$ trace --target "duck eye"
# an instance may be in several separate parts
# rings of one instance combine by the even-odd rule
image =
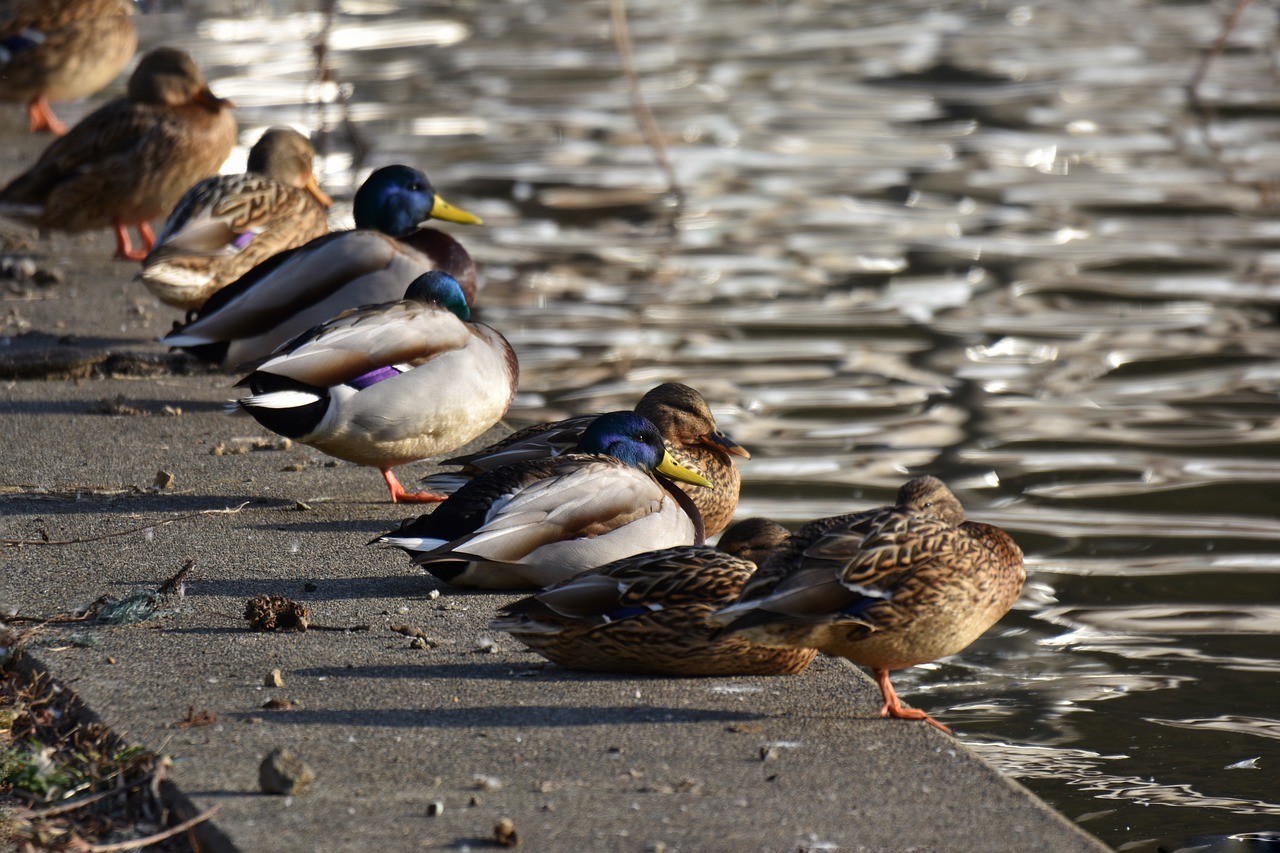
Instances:
[[[408,185],[407,188],[409,191],[414,192],[421,191],[423,188],[422,184],[415,182]]]

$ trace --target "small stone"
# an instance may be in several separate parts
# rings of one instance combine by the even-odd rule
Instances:
[[[766,747],[761,747],[759,751],[759,757],[762,762],[772,762],[778,760],[780,753],[779,749],[775,746],[770,746]]]
[[[264,793],[286,795],[295,795],[303,792],[314,782],[314,773],[308,765],[286,748],[276,748],[264,759],[259,768],[259,780],[260,788]]]
[[[272,669],[264,679],[264,687],[276,688],[283,687],[284,683],[281,669]]]
[[[501,847],[516,847],[521,843],[513,821],[509,818],[503,817],[495,824],[494,831],[494,839]]]
[[[430,646],[424,638],[420,637],[414,637],[410,639],[409,646],[411,649],[420,650],[426,650],[430,648]]]
[[[299,500],[295,502],[295,511],[310,511],[313,509],[310,505],[303,501]]]
[[[157,472],[152,488],[156,491],[162,491],[171,487],[174,483],[176,479],[173,473],[163,470]]]
[[[271,699],[264,703],[261,707],[267,710],[289,710],[297,707],[301,707],[299,703],[293,701],[287,698],[276,697]]]
[[[438,816],[444,812],[445,806],[444,802],[440,800],[436,800],[429,803],[426,808],[426,815],[429,817],[434,817]]]
[[[439,589],[433,589],[428,592],[426,596],[428,600],[435,600],[441,597],[441,593]]]
[[[169,416],[180,416],[184,413],[181,407],[170,405],[164,405],[162,408],[162,414]]]
[[[501,790],[503,786],[501,780],[495,777],[478,774],[473,777],[475,788],[481,791],[490,792]]]

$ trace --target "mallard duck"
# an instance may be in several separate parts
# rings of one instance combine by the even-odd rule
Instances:
[[[155,241],[148,221],[168,214],[190,185],[216,173],[229,154],[236,139],[236,124],[229,101],[213,96],[191,56],[173,48],[159,48],[144,55],[129,80],[126,98],[111,101],[89,115],[48,146],[35,165],[0,191],[0,212],[29,220],[42,228],[73,232],[113,226],[117,237],[116,257],[142,261]],[[132,247],[126,226],[136,225],[144,245],[139,251]]]
[[[521,643],[557,664],[569,669],[691,676],[797,674],[805,669],[817,653],[813,649],[764,647],[733,635],[716,637],[720,627],[708,621],[711,613],[734,602],[756,564],[709,546],[682,546],[638,554],[577,575],[537,594],[505,606],[491,627],[511,633]],[[721,548],[755,551],[777,544],[772,530],[734,525],[723,533]],[[765,540],[751,540],[763,531]]]
[[[341,459],[380,469],[395,502],[440,501],[443,497],[427,493],[406,493],[390,468],[450,451],[484,433],[505,414],[518,386],[517,356],[502,335],[486,325],[469,322],[469,311],[459,283],[449,274],[433,270],[415,279],[399,302],[352,309],[294,340],[237,385],[251,391],[236,403],[266,428]]]
[[[752,517],[735,522],[728,527],[721,536],[717,544],[718,549],[739,558],[749,561],[758,567],[792,535],[788,529],[781,525],[768,519]]]
[[[439,197],[423,172],[400,164],[376,169],[357,191],[353,205],[356,229],[331,233],[269,258],[215,294],[186,322],[161,341],[229,369],[266,356],[281,344],[350,308],[399,299],[405,283],[435,268],[458,280],[469,305],[475,304],[476,268],[467,251],[447,233],[423,226],[429,218],[476,225],[482,220]]]
[[[712,617],[730,633],[764,645],[817,649],[871,668],[885,700],[880,715],[923,721],[949,734],[950,730],[922,710],[903,707],[890,682],[890,671],[923,663],[961,651],[997,622],[1016,601],[1025,579],[1022,551],[1007,533],[991,525],[966,520],[963,507],[945,484],[929,475],[908,481],[899,491],[896,506],[810,522],[779,546],[744,588],[738,601]]]
[[[187,309],[198,308],[214,293],[274,254],[300,245],[329,232],[326,210],[333,202],[320,188],[313,173],[314,150],[308,138],[288,127],[268,128],[250,150],[245,174],[216,176],[202,180],[184,194],[143,263],[140,276],[144,284],[164,303]]]
[[[683,493],[655,475],[709,487],[706,479],[672,461],[655,426],[631,411],[602,414],[586,429],[574,452],[549,459],[524,460],[481,474],[446,500],[433,512],[411,521],[370,543],[402,548],[436,577],[454,585],[496,589],[542,587],[620,558],[658,548],[703,543],[698,511]]]
[[[702,515],[707,536],[712,536],[724,529],[731,519],[739,499],[741,476],[732,457],[749,459],[751,454],[717,428],[715,419],[704,397],[695,389],[679,383],[664,383],[653,388],[642,397],[634,411],[657,426],[673,459],[711,482],[714,488],[678,485],[695,503]],[[423,485],[434,491],[452,491],[480,473],[522,459],[546,458],[565,452],[574,446],[596,415],[586,415],[555,422],[531,426],[477,452],[444,462],[463,466],[460,471],[429,475]]]
[[[30,131],[48,131],[60,136],[68,131],[52,110],[49,102],[70,100],[96,93],[117,77],[132,57],[137,47],[136,27],[132,18],[133,3],[126,0],[10,0],[0,14],[0,100],[26,103]]]

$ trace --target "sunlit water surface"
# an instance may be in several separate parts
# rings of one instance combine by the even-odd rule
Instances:
[[[479,313],[515,343],[525,372],[515,420],[630,406],[653,383],[680,378],[705,392],[723,426],[751,450],[740,513],[793,522],[885,503],[910,472],[937,472],[959,488],[974,517],[1006,526],[1027,551],[1031,577],[1017,610],[962,656],[898,676],[903,694],[956,727],[964,741],[1110,844],[1124,850],[1263,850],[1280,848],[1280,645],[1280,424],[1277,420],[1280,220],[1267,205],[1280,146],[1273,9],[1249,6],[1201,86],[1202,109],[1188,104],[1186,84],[1220,31],[1227,5],[1131,2],[862,3],[627,0],[637,68],[685,198],[681,208],[638,129],[603,2],[426,3],[338,2],[334,17],[305,2],[224,3],[151,3],[143,39],[192,48],[219,93],[238,102],[244,143],[283,120],[320,132],[324,184],[346,200],[370,168],[400,161],[424,166],[444,195],[484,216],[488,225],[459,234],[484,268]],[[328,74],[319,79],[313,43],[324,33]]]

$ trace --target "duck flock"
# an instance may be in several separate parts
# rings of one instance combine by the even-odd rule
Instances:
[[[795,674],[821,651],[871,668],[885,700],[880,715],[916,720],[950,731],[923,711],[902,706],[890,682],[889,672],[960,652],[1001,618],[1017,599],[1025,577],[1022,552],[1005,531],[971,520],[945,483],[927,474],[904,483],[893,506],[810,521],[793,532],[764,519],[735,520],[744,448],[720,431],[701,393],[677,382],[655,386],[629,410],[536,425],[468,456],[445,460],[455,470],[426,478],[419,491],[407,491],[392,470],[409,462],[444,456],[484,435],[505,416],[519,385],[518,355],[500,331],[470,319],[476,296],[476,266],[463,245],[429,221],[480,224],[480,218],[445,201],[414,165],[391,165],[372,172],[354,195],[354,230],[328,232],[328,197],[315,182],[311,142],[292,128],[270,128],[252,147],[245,175],[217,175],[237,140],[233,104],[211,92],[194,60],[181,50],[160,47],[141,57],[125,92],[68,129],[55,117],[49,102],[90,95],[119,75],[137,47],[130,3],[119,0],[11,0],[0,22],[0,95],[26,105],[30,129],[57,135],[35,163],[0,191],[0,213],[53,231],[115,230],[118,258],[142,262],[140,279],[159,299],[188,313],[161,342],[242,376],[234,408],[273,432],[382,473],[393,502],[432,503],[435,508],[369,543],[400,550],[446,585],[534,592],[503,607],[494,625],[558,665],[580,669],[672,675]],[[168,217],[158,236],[149,224]]]

